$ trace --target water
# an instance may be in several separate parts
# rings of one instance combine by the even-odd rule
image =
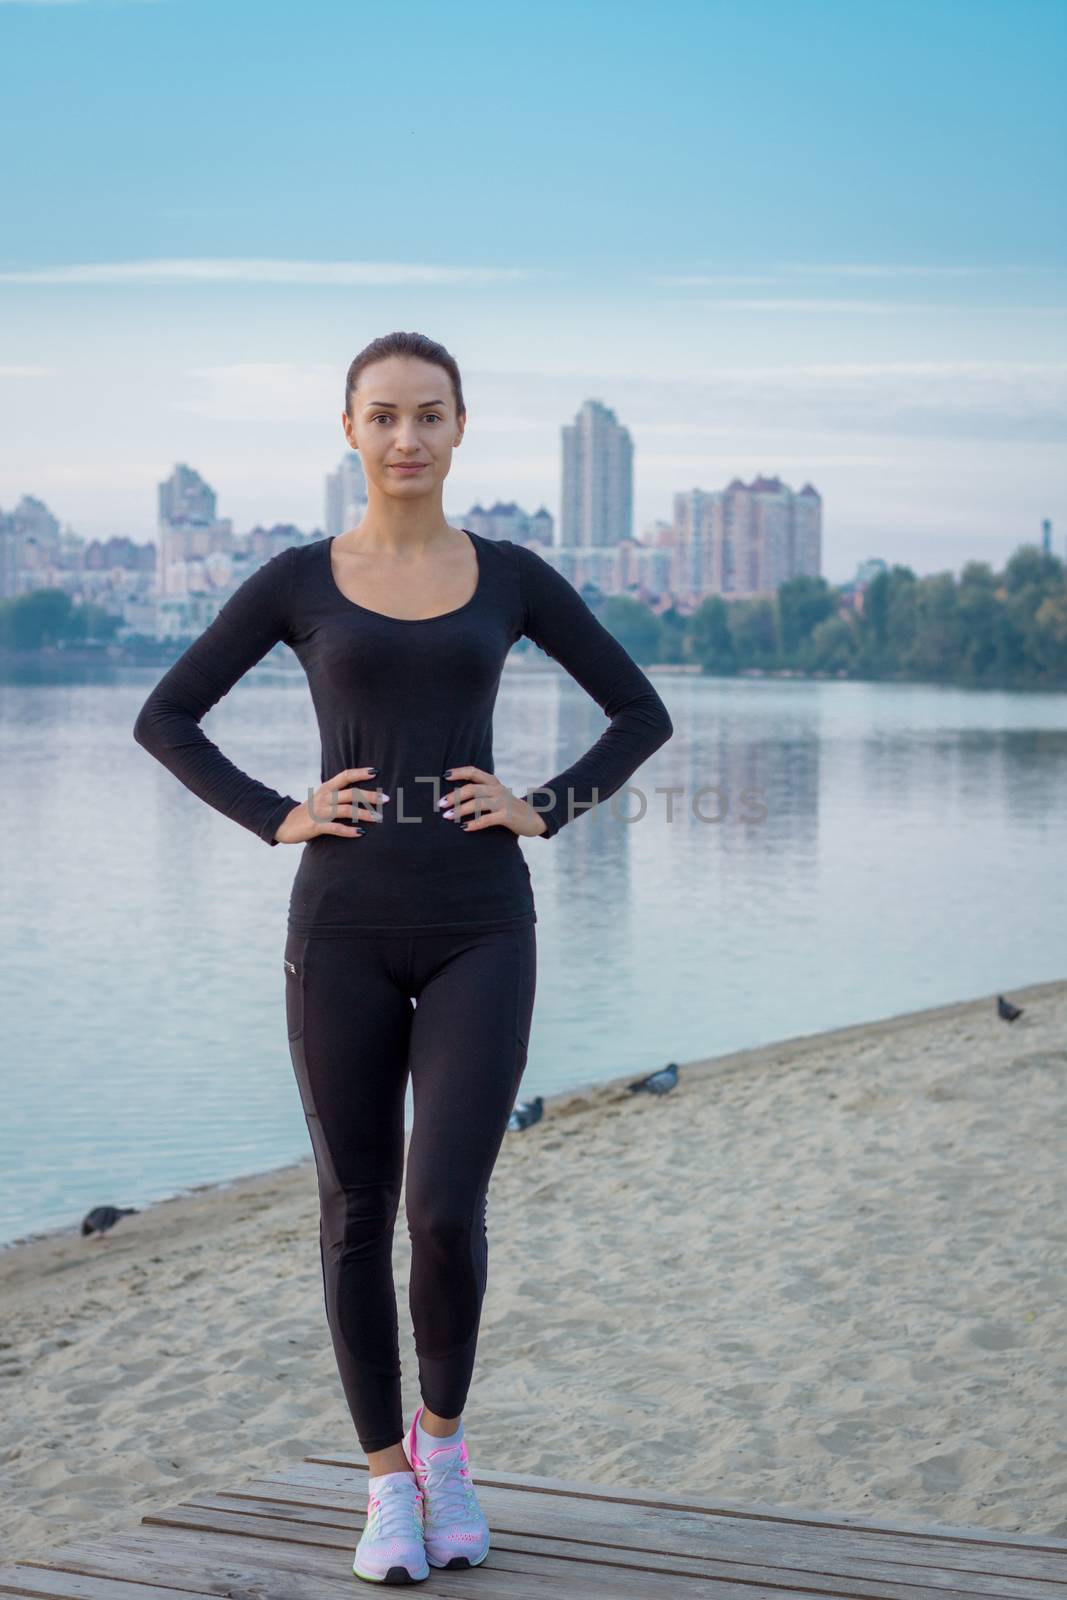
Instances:
[[[915,686],[720,680],[656,673],[676,735],[636,777],[649,811],[629,826],[605,814],[579,817],[553,840],[523,840],[538,903],[538,987],[523,1098],[767,1042],[1064,977],[1063,860],[1067,816],[1067,696],[969,692]],[[297,1160],[310,1149],[287,1050],[282,959],[287,898],[300,850],[268,847],[194,798],[131,740],[133,717],[160,669],[107,669],[58,681],[0,685],[8,805],[2,843],[4,1114],[0,1140],[0,1242],[74,1222],[94,1203],[144,1204],[187,1187]],[[303,674],[251,673],[205,719],[205,729],[240,766],[298,798],[318,775],[317,731]],[[495,717],[496,771],[517,792],[558,772],[606,726],[602,713],[568,677],[508,666]],[[672,822],[655,786],[682,786]],[[709,822],[692,814],[693,793],[708,784],[722,791],[699,802]]]

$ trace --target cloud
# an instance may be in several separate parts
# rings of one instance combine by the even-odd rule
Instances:
[[[555,415],[568,422],[584,395],[595,395],[616,408],[640,447],[647,434],[712,441],[781,432],[784,438],[867,435],[884,449],[883,440],[896,438],[1022,443],[1035,446],[1060,443],[1067,437],[1067,362],[944,361],[856,362],[710,366],[698,377],[666,378],[648,371],[580,371],[562,367],[494,372],[478,369],[465,371],[465,388],[501,397],[502,408],[513,409],[513,396],[522,393],[532,416]]]
[[[895,314],[932,311],[941,313],[947,308],[942,304],[932,304],[834,299],[713,299],[703,298],[692,303],[710,311],[746,311],[782,313],[826,313]]]
[[[344,373],[335,365],[322,363],[248,362],[213,365],[186,370],[185,377],[196,381],[200,392],[191,399],[171,401],[173,409],[218,421],[266,422],[299,421],[321,423],[325,417],[343,410]]]
[[[214,283],[315,285],[320,286],[386,286],[420,284],[464,287],[523,280],[533,275],[523,269],[439,266],[422,264],[345,261],[281,260],[250,258],[179,258],[106,263],[83,263],[0,272],[0,283],[22,284],[133,285],[199,284]]]
[[[874,263],[784,263],[778,270],[788,273],[869,277],[897,277],[904,276],[935,277],[986,276],[1009,272],[1030,272],[1032,268],[1021,265],[988,266],[982,265],[937,265]]]
[[[578,393],[598,395],[619,407],[645,461],[645,440],[693,440],[697,448],[777,435],[793,456],[799,434],[817,450],[816,438],[866,435],[872,461],[882,458],[886,440],[905,438],[1050,444],[1067,438],[1067,363],[917,361],[872,363],[848,362],[714,368],[700,378],[665,379],[645,373],[468,368],[463,382],[472,411],[472,433],[537,438],[542,431],[557,437],[560,423],[571,419]],[[176,410],[217,421],[324,424],[343,408],[343,370],[331,363],[246,362],[201,366],[183,373],[197,385],[194,396],[171,401]],[[860,465],[869,455],[846,447],[828,452],[843,465]]]
[[[83,4],[87,0],[0,0],[0,4],[17,4],[33,6],[67,6]],[[127,4],[136,5],[159,4],[162,0],[96,0],[97,4],[102,6]]]
[[[884,277],[921,277],[938,278],[983,277],[1006,273],[1029,272],[1032,268],[1021,266],[990,267],[975,265],[911,265],[880,263],[783,263],[766,273],[665,275],[652,278],[651,282],[663,287],[694,288],[728,285],[747,285],[780,284],[791,275],[810,275],[871,278]]]
[[[711,311],[747,311],[797,314],[826,313],[892,314],[930,312],[940,315],[953,311],[969,315],[982,308],[971,303],[951,302],[926,303],[835,299],[702,299],[691,301],[691,305]],[[1022,305],[1017,304],[1008,306],[1001,305],[994,308],[997,314],[1034,314],[1063,315],[1067,307]]]
[[[816,453],[790,454],[775,451],[773,459],[775,473],[795,468],[809,479],[815,469],[830,467],[836,468],[847,467],[892,466],[897,458],[887,454],[820,454]],[[651,468],[681,472],[707,471],[710,459],[707,450],[697,453],[664,453],[642,449],[640,459],[642,469]],[[768,435],[765,429],[760,436],[760,450],[766,450]],[[740,430],[731,430],[735,437],[740,436]],[[657,431],[672,432],[668,426]]]

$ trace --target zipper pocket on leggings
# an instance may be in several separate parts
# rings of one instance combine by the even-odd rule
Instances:
[[[285,1000],[288,1036],[291,1041],[297,1038],[303,1033],[304,1013],[304,979],[302,967],[298,966],[286,957],[284,961],[285,977]]]

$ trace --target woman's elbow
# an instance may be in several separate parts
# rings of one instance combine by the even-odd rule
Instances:
[[[153,754],[157,743],[158,713],[158,704],[154,692],[140,708],[133,726],[133,738],[143,748]]]
[[[653,690],[650,708],[652,713],[651,721],[655,732],[657,748],[668,741],[672,737],[674,730],[673,724],[666,706],[664,702],[657,692]]]

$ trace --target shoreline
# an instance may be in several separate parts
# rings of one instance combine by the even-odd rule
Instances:
[[[629,1093],[633,1073],[546,1096],[542,1122],[505,1138],[489,1192],[489,1277],[467,1420],[475,1478],[486,1467],[688,1492],[759,1505],[1063,1536],[1061,1314],[1067,1265],[1062,1237],[1062,1127],[1067,1095],[1067,979],[1010,991],[1024,1016],[1007,1026],[990,995],[681,1063],[678,1087],[663,1097]],[[68,1230],[13,1242],[0,1251],[0,1450],[8,1491],[0,1508],[0,1537],[8,1560],[34,1555],[82,1532],[134,1526],[144,1512],[322,1450],[360,1452],[339,1386],[322,1303],[315,1170],[310,1152],[296,1162],[155,1200],[100,1239]],[[400,1208],[393,1249],[406,1420],[418,1401],[417,1366],[406,1303],[409,1242]]]
[[[951,1021],[973,1006],[995,1003],[995,995],[982,1000],[960,1001],[822,1031],[808,1035],[793,1035],[765,1044],[678,1064],[687,1080],[789,1063],[773,1059],[782,1050],[793,1056],[820,1045],[841,1046],[909,1027],[921,1027],[936,1021]],[[207,1195],[240,1192],[306,1169],[314,1170],[311,1152],[295,1160],[225,1178],[207,1180],[181,1187],[138,1208],[138,1215],[148,1216],[159,1208]],[[587,1083],[543,1095],[544,1118],[578,1114],[602,1104],[631,1099],[628,1085],[636,1075],[630,1073],[613,1078]],[[8,1253],[70,1240],[83,1241],[78,1220],[0,1241],[0,1288],[4,1281],[3,1264]],[[1023,1005],[1067,991],[1067,978],[1010,990],[1014,1001]],[[529,1098],[520,1088],[519,1101]],[[130,1218],[122,1218],[120,1225],[128,1225]],[[405,1129],[405,1141],[411,1130]]]

